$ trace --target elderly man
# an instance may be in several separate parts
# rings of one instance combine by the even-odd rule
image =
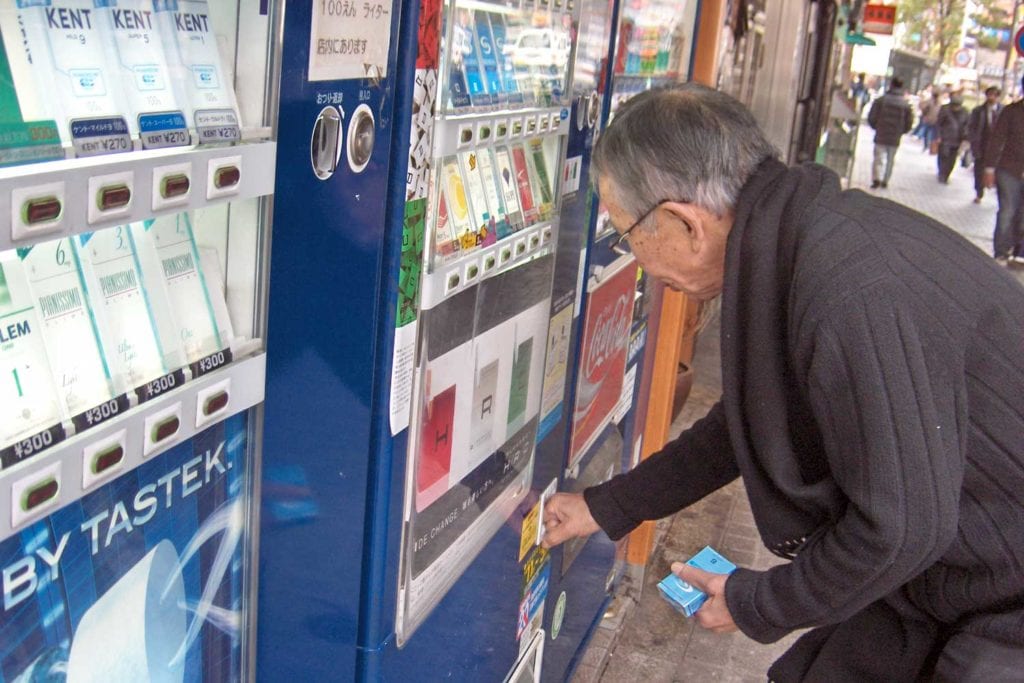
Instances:
[[[702,626],[720,633],[738,628],[759,642],[772,642],[796,629],[812,627],[768,672],[774,681],[911,681],[927,675],[949,681],[1004,680],[1024,672],[1024,361],[1024,290],[1005,270],[948,228],[905,207],[858,191],[842,191],[837,175],[818,165],[784,166],[748,111],[733,98],[694,84],[637,95],[624,106],[601,137],[593,158],[600,192],[619,236],[613,248],[631,251],[651,276],[699,301],[722,295],[721,337],[723,397],[707,416],[635,469],[579,494],[557,494],[545,505],[546,546],[602,529],[617,540],[644,520],[669,516],[741,475],[763,542],[791,562],[760,572],[741,568],[727,578],[675,563],[672,571],[710,595],[695,617]]]

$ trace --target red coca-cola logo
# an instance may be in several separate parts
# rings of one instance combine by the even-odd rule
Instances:
[[[632,315],[632,307],[630,297],[624,294],[615,299],[613,304],[602,310],[595,320],[588,350],[584,362],[585,378],[591,382],[598,382],[601,373],[606,372],[607,366],[606,361],[624,350],[624,341]]]

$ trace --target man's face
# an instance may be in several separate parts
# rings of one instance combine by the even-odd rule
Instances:
[[[988,104],[994,104],[998,102],[999,96],[999,92],[987,92],[986,95],[986,100]]]
[[[724,276],[725,247],[728,231],[714,215],[691,204],[667,202],[652,212],[642,225],[632,230],[626,239],[633,254],[647,273],[670,288],[697,300],[709,300],[721,293]],[[603,177],[599,181],[599,191],[605,208],[609,211],[611,224],[620,235],[639,217],[627,212],[618,204],[614,189],[609,180]]]

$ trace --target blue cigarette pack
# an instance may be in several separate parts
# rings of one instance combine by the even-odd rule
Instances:
[[[700,607],[706,599],[706,594],[682,580],[674,574],[670,574],[657,584],[659,590],[664,598],[678,611],[688,617],[692,616]],[[687,564],[705,571],[720,574],[730,574],[737,568],[731,562],[709,546],[705,547],[688,560]]]

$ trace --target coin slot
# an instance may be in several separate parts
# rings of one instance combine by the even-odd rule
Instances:
[[[588,126],[593,127],[597,124],[600,114],[601,104],[600,97],[596,91],[593,91],[590,96],[590,100],[588,108]]]
[[[160,186],[160,194],[162,198],[167,199],[184,196],[189,192],[190,186],[190,180],[188,175],[181,173],[165,176],[161,179]]]
[[[47,479],[31,486],[22,494],[21,503],[22,512],[30,512],[47,503],[55,498],[59,491],[59,484],[55,478],[51,477]]]
[[[370,108],[365,103],[358,106],[353,115],[349,128],[346,147],[348,162],[352,171],[359,173],[363,171],[370,161],[375,144],[375,122]]]
[[[229,165],[216,168],[214,173],[213,180],[214,187],[221,190],[237,186],[240,181],[240,169],[234,165]]]
[[[62,212],[62,202],[56,196],[49,196],[45,197],[28,199],[23,205],[22,214],[22,221],[28,225],[33,225],[58,220]]]
[[[331,177],[335,172],[340,159],[341,147],[341,115],[338,109],[332,106],[326,106],[321,111],[315,121],[310,141],[310,159],[314,174],[319,180],[325,180]]]
[[[124,458],[124,448],[119,444],[115,444],[95,454],[90,467],[92,474],[98,475],[118,465]]]

